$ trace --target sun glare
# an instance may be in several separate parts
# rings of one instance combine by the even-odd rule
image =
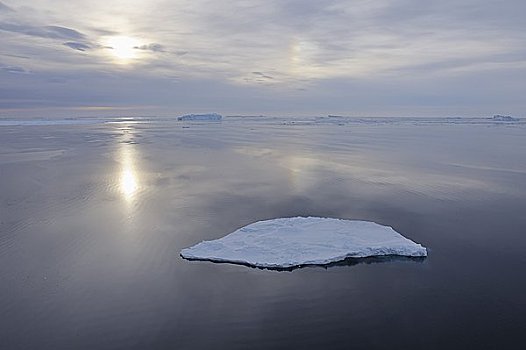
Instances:
[[[134,173],[132,169],[124,168],[122,171],[120,180],[121,190],[125,198],[125,199],[130,200],[132,199],[135,193],[138,189],[137,179],[136,178]]]
[[[140,45],[139,41],[130,37],[122,36],[116,36],[112,37],[109,37],[106,43],[116,61],[120,63],[127,63],[136,58],[137,58],[138,50],[135,48]]]
[[[135,149],[129,145],[125,144],[121,144],[118,157],[121,163],[121,169],[119,179],[119,183],[120,191],[126,201],[131,202],[135,197],[140,187],[139,183],[138,174],[136,170],[137,165],[136,160]],[[125,136],[124,140],[128,139]]]

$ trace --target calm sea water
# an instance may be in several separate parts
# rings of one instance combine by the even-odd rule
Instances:
[[[475,119],[447,119],[227,118],[221,123],[195,123],[153,118],[23,122],[0,120],[0,349],[346,349],[383,349],[424,347],[428,349],[521,349],[526,326],[526,123],[500,123]],[[242,226],[259,220],[300,215],[369,220],[394,227],[397,231],[428,248],[429,257],[422,261],[399,260],[276,271],[180,259],[179,250],[201,241],[222,237]]]

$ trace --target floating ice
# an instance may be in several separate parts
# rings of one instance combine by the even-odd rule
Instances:
[[[222,238],[210,241],[204,241],[181,251],[181,257],[191,260],[203,260],[244,264],[266,268],[289,268],[304,265],[323,265],[352,258],[393,255],[415,257],[422,257],[427,256],[426,248],[402,236],[390,227],[380,225],[372,222],[313,217],[294,217],[261,221],[245,226]]]
[[[223,117],[219,114],[215,113],[211,113],[209,114],[189,114],[181,116],[178,117],[177,120],[182,121],[221,121]]]
[[[519,119],[508,115],[494,115],[492,119],[494,121],[499,121],[510,122],[519,121]]]

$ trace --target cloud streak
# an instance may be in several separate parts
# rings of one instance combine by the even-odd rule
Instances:
[[[31,72],[20,66],[4,66],[0,65],[0,70],[4,71],[5,72],[17,74],[28,74]]]
[[[166,52],[166,50],[163,45],[156,43],[151,43],[151,44],[136,46],[133,48],[139,50],[143,50],[155,52]]]
[[[77,42],[66,42],[62,44],[72,49],[80,51],[86,51],[91,49],[93,48],[89,45],[83,43]]]
[[[58,39],[66,39],[78,40],[85,39],[85,35],[73,29],[68,28],[64,27],[51,25],[47,26],[34,26],[25,24],[11,23],[3,22],[5,23],[0,23],[0,31],[4,31],[16,33],[43,38]]]
[[[13,9],[1,2],[0,3],[0,12],[13,12]]]

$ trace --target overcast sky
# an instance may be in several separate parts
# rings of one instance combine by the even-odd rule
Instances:
[[[0,116],[35,115],[81,115],[85,114],[134,115],[172,114],[213,111],[225,114],[314,115],[334,114],[380,116],[441,116],[511,114],[526,117],[526,1],[522,0],[360,0],[338,1],[302,0],[75,0],[0,0]]]

